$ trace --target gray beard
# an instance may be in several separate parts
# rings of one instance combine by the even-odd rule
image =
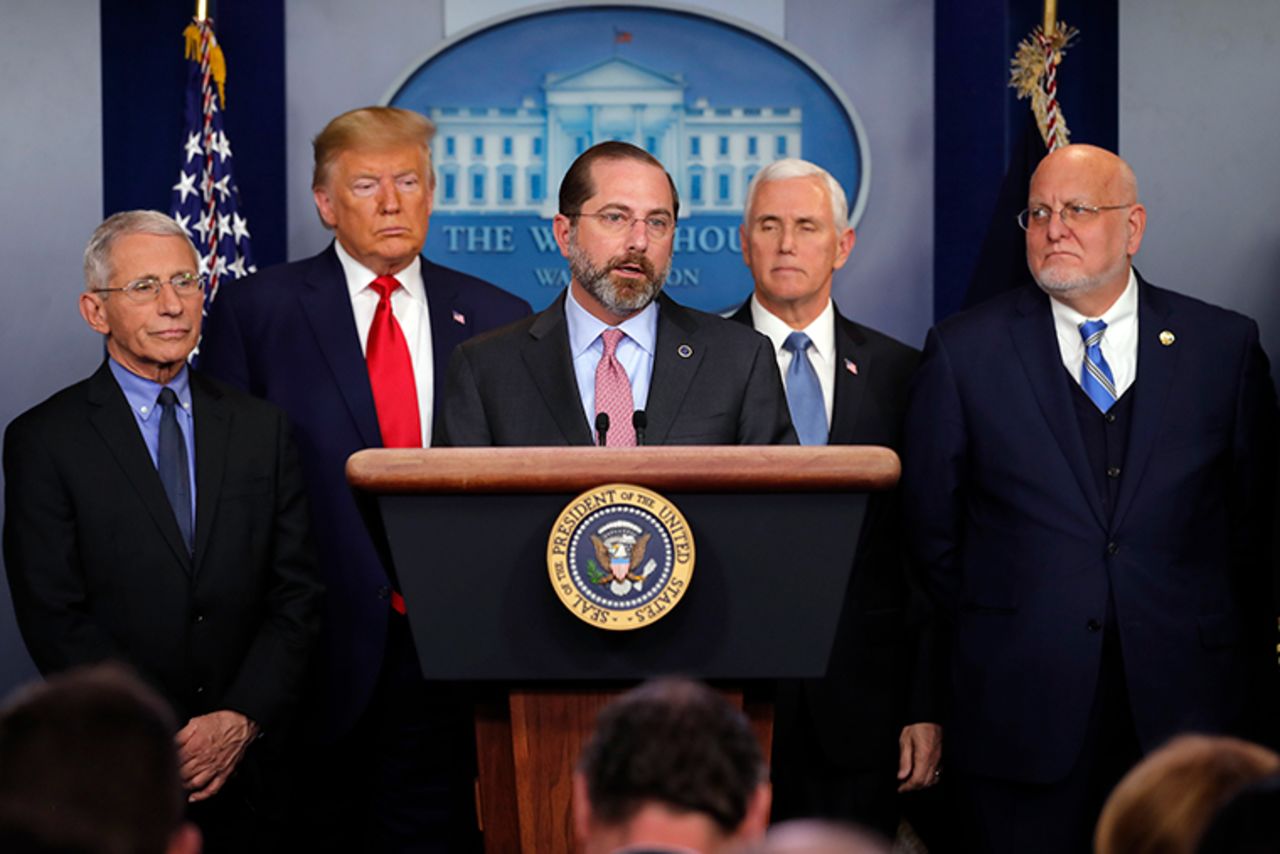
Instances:
[[[1067,297],[1091,293],[1124,272],[1129,257],[1124,256],[1111,268],[1092,276],[1068,275],[1053,273],[1033,275],[1040,289],[1050,296]]]
[[[648,258],[643,256],[625,256],[611,260],[605,267],[595,267],[579,245],[575,235],[569,244],[568,261],[573,278],[611,314],[621,317],[629,316],[640,311],[653,301],[661,290],[669,272],[669,263],[660,270],[655,270]],[[627,263],[642,265],[646,275],[642,283],[637,282],[634,288],[625,288],[616,283],[610,275],[615,267]]]

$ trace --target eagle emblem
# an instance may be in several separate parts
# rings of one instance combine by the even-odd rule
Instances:
[[[656,561],[650,559],[647,563],[643,563],[647,546],[653,534],[640,532],[636,526],[626,523],[616,523],[604,526],[590,537],[595,550],[595,559],[588,564],[589,574],[593,584],[608,585],[616,595],[625,596],[633,589],[643,590],[644,582],[656,567]]]

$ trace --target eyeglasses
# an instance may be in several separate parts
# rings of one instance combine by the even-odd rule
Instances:
[[[148,303],[157,300],[164,283],[158,277],[150,276],[130,282],[120,288],[96,288],[91,291],[95,293],[112,292],[123,292],[126,297],[135,303]],[[204,280],[194,273],[179,273],[166,281],[180,298],[188,298],[202,293],[204,288]]]
[[[1066,227],[1083,226],[1097,219],[1100,212],[1130,208],[1134,203],[1114,205],[1095,206],[1077,202],[1068,202],[1057,213]],[[1046,206],[1038,205],[1022,211],[1018,215],[1017,220],[1020,227],[1024,230],[1038,229],[1048,227],[1056,211]]]
[[[655,239],[663,238],[673,230],[674,224],[672,218],[664,215],[652,215],[644,217],[633,217],[618,211],[607,211],[596,213],[585,213],[581,212],[568,215],[572,217],[591,217],[596,219],[604,230],[611,233],[619,234],[630,230],[636,222],[643,222],[648,236]]]

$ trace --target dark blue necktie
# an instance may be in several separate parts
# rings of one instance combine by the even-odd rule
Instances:
[[[828,428],[822,390],[816,373],[807,352],[812,343],[806,333],[791,332],[782,347],[793,354],[786,378],[786,395],[793,424],[802,445],[827,445]]]
[[[1085,345],[1085,354],[1082,366],[1080,382],[1083,390],[1102,412],[1106,413],[1116,401],[1117,395],[1112,372],[1102,352],[1100,344],[1107,325],[1103,320],[1093,320],[1079,324],[1080,333]]]
[[[176,415],[177,397],[172,388],[164,387],[156,400],[162,411],[161,415],[157,459],[157,469],[180,531],[189,551],[193,551],[193,528],[190,479],[186,446]]]

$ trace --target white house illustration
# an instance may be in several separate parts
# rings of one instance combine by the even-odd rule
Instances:
[[[713,107],[703,97],[687,106],[683,75],[659,73],[617,56],[575,72],[545,75],[542,86],[544,106],[529,97],[517,108],[431,108],[426,113],[438,126],[433,152],[438,177],[434,208],[440,212],[534,214],[549,218],[557,208],[555,194],[566,170],[576,156],[596,142],[613,139],[630,142],[649,151],[669,169],[679,188],[682,212],[741,214],[750,177],[763,165],[779,157],[801,156],[801,109],[797,107]]]

